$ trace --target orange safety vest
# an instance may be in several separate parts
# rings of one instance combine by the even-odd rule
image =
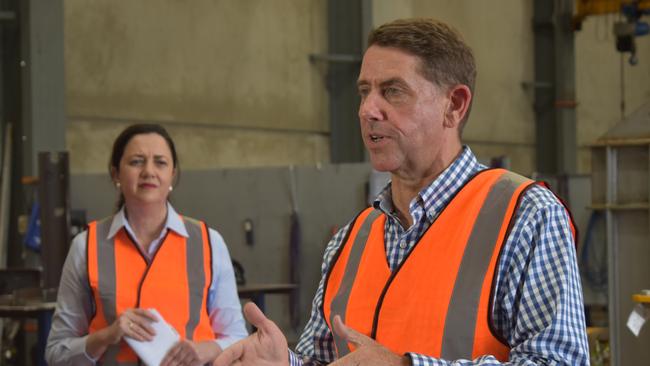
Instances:
[[[212,257],[207,226],[203,223],[189,218],[183,218],[188,234],[186,238],[169,229],[150,262],[123,227],[112,239],[108,238],[112,218],[107,218],[89,223],[87,244],[88,278],[96,310],[89,327],[89,334],[111,325],[128,308],[156,308],[165,320],[176,329],[182,339],[198,341],[215,339],[207,310],[207,301],[208,291],[212,281]],[[138,360],[135,354],[123,340],[117,345],[110,346],[102,357],[101,364],[137,365]]]
[[[482,355],[492,355],[503,362],[508,359],[510,347],[492,328],[491,311],[496,264],[503,244],[508,236],[520,198],[525,190],[537,182],[501,169],[489,169],[479,173],[460,190],[408,254],[401,264],[392,273],[388,265],[384,239],[385,216],[379,210],[368,208],[361,212],[351,225],[346,238],[333,259],[326,280],[322,312],[331,330],[335,314],[340,316],[346,325],[374,339],[397,354],[413,352],[447,360],[474,359]],[[332,332],[339,358],[356,348]]]

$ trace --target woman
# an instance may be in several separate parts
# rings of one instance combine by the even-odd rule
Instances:
[[[212,361],[226,347],[247,335],[236,290],[234,275],[228,251],[221,236],[201,222],[177,214],[167,200],[179,170],[174,144],[166,130],[159,125],[139,124],[126,128],[115,141],[109,165],[110,175],[121,196],[117,213],[106,219],[90,223],[87,230],[74,238],[63,271],[58,294],[57,304],[47,345],[46,358],[50,365],[119,364],[137,365],[137,357],[123,340],[126,336],[141,341],[153,340],[154,331],[150,323],[156,319],[149,309],[154,308],[180,335],[181,339],[165,356],[162,365],[197,365]]]

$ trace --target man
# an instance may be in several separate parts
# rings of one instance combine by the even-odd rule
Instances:
[[[294,353],[288,351],[281,331],[251,303],[244,310],[249,321],[259,329],[257,333],[225,350],[214,365],[298,365],[302,364],[365,365],[589,365],[581,290],[575,252],[575,236],[567,210],[548,188],[505,170],[486,169],[479,164],[469,148],[461,144],[461,133],[471,106],[476,72],[472,52],[456,31],[441,22],[425,19],[410,19],[385,24],[371,33],[357,84],[361,100],[359,114],[363,139],[374,169],[391,172],[391,181],[374,203],[335,235],[325,251],[321,280],[314,299],[311,316]]]

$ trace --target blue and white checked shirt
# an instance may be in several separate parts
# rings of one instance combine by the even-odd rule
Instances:
[[[509,365],[589,365],[589,359],[581,286],[573,237],[570,229],[568,216],[563,206],[549,190],[539,186],[535,186],[526,191],[517,210],[514,225],[504,246],[498,265],[492,311],[493,327],[511,346]],[[434,221],[453,196],[474,175],[487,167],[480,165],[468,146],[464,147],[460,156],[410,203],[409,211],[413,219],[413,226],[404,230],[393,211],[390,184],[379,194],[374,205],[386,214],[385,235],[387,259],[392,270],[396,268]],[[350,224],[347,224],[333,237],[325,250],[321,280],[312,304],[311,316],[301,336],[295,353],[290,352],[290,365],[320,365],[335,361],[335,348],[332,336],[321,311],[323,299],[324,279],[333,256],[342,243]],[[443,360],[408,352],[413,365],[503,365],[492,356],[483,356],[473,360]]]

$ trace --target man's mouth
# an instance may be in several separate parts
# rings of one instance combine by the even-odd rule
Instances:
[[[370,138],[372,142],[377,142],[385,138],[383,137],[385,136],[375,135],[370,135]]]

